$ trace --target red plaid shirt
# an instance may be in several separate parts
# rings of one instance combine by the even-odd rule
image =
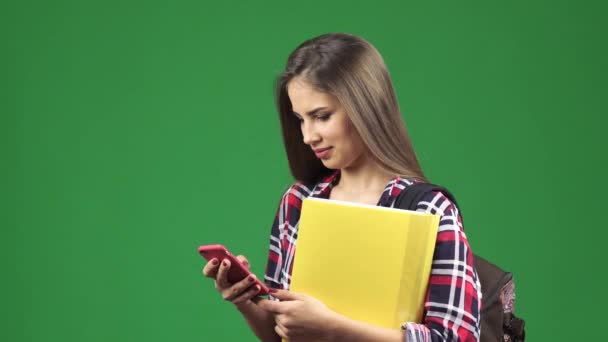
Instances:
[[[466,237],[458,208],[441,193],[435,191],[418,203],[417,211],[440,215],[440,221],[424,308],[423,323],[404,322],[402,327],[405,331],[406,342],[421,341],[479,341],[480,331],[481,288],[473,263],[473,256]],[[340,171],[336,172],[310,188],[301,183],[294,184],[283,195],[271,232],[268,262],[264,280],[269,287],[288,290],[290,285],[302,200],[307,197],[328,198],[332,187],[338,182]],[[402,190],[413,182],[395,176],[386,186],[377,205],[392,208],[397,197]]]

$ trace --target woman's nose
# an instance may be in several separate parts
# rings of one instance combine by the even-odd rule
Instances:
[[[301,127],[302,131],[303,138],[303,142],[308,145],[312,145],[319,141],[320,140],[320,136],[316,130],[314,129],[314,125],[313,125],[309,123],[303,122]]]

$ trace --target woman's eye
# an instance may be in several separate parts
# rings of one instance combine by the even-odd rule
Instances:
[[[330,118],[331,114],[323,114],[325,115],[321,115],[316,118],[321,121],[326,121]]]

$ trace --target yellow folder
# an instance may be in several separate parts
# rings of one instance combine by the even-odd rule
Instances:
[[[303,204],[295,253],[290,291],[305,293],[320,300],[331,309],[350,318],[386,328],[399,328],[403,322],[420,322],[428,283],[440,216],[411,211],[316,198],[305,198]]]

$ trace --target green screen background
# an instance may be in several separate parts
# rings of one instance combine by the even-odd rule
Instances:
[[[210,281],[201,275],[203,260],[195,253],[199,244],[220,243],[249,258],[258,277],[264,273],[271,223],[284,189],[291,184],[273,103],[272,83],[290,53],[301,41],[326,32],[347,32],[363,36],[378,48],[389,67],[407,125],[425,172],[432,181],[449,187],[459,199],[473,250],[516,274],[517,312],[527,320],[530,341],[564,341],[600,338],[606,301],[603,291],[605,237],[606,114],[606,5],[598,2],[553,1],[377,2],[346,2],[58,1],[3,2],[0,6],[2,191],[1,230],[2,292],[0,341],[238,341],[255,339],[238,313],[216,293]]]

